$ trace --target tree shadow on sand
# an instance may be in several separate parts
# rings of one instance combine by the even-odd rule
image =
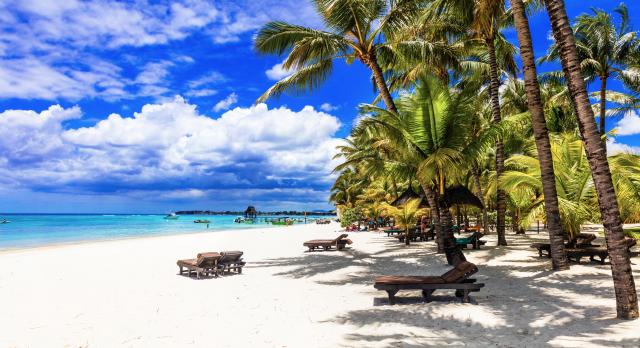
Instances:
[[[615,319],[614,297],[608,265],[587,264],[594,271],[579,274],[568,272],[553,273],[549,271],[549,259],[539,258],[533,249],[527,259],[508,259],[508,265],[489,261],[508,255],[515,249],[531,243],[532,238],[520,235],[510,238],[508,247],[485,247],[465,253],[481,270],[473,277],[486,284],[481,291],[472,295],[472,304],[461,304],[450,291],[436,291],[436,300],[425,304],[419,291],[399,292],[396,306],[388,305],[386,293],[373,289],[374,277],[384,274],[438,275],[449,269],[443,255],[436,255],[434,243],[417,243],[407,247],[392,240],[381,238],[371,242],[384,244],[384,250],[368,253],[352,249],[344,252],[324,253],[307,253],[298,257],[269,259],[253,267],[284,267],[274,275],[298,279],[320,277],[308,280],[325,285],[358,284],[372,286],[366,293],[372,296],[371,308],[350,311],[329,320],[354,327],[354,331],[344,336],[344,346],[409,347],[440,346],[446,345],[476,347],[541,347],[562,345],[572,341],[583,343],[571,346],[590,345],[606,347],[638,347],[637,339],[626,338],[614,341],[605,338],[623,332],[629,337],[629,330],[620,326],[629,323],[637,332],[640,325],[623,321]],[[356,266],[357,271],[322,276]],[[413,251],[409,254],[400,253],[408,248]]]

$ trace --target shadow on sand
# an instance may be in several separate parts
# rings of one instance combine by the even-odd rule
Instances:
[[[358,265],[358,270],[345,276],[327,277],[313,281],[326,285],[354,284],[371,286],[372,308],[349,311],[328,321],[350,325],[356,329],[344,337],[344,346],[407,347],[441,346],[446,345],[472,347],[546,347],[559,346],[572,342],[570,346],[639,347],[637,338],[612,341],[602,338],[623,330],[626,322],[615,319],[614,303],[600,299],[614,299],[609,265],[587,264],[580,266],[591,268],[578,274],[571,271],[555,273],[549,271],[549,259],[539,258],[534,250],[521,259],[510,257],[518,249],[526,248],[533,240],[542,236],[534,235],[510,235],[508,247],[495,247],[491,240],[482,250],[465,250],[465,255],[481,269],[474,277],[487,285],[480,292],[472,294],[472,304],[462,304],[449,292],[437,292],[433,302],[425,303],[418,292],[405,291],[398,294],[398,305],[390,306],[385,293],[372,288],[374,277],[383,274],[438,275],[447,270],[443,255],[436,255],[434,242],[420,242],[407,246],[385,236],[375,237],[370,243],[379,245],[384,249],[370,254],[354,248],[345,251],[328,253],[301,253],[300,257],[272,259],[252,265],[258,267],[283,267],[287,270],[275,275],[299,279],[324,275]],[[358,333],[359,328],[380,327],[375,335]],[[497,321],[484,318],[488,311]],[[600,282],[608,286],[598,286]],[[579,298],[584,301],[569,300]]]

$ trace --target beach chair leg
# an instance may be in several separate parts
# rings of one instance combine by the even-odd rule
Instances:
[[[183,267],[181,266],[179,266],[179,275],[182,275],[183,273]]]
[[[431,302],[431,296],[435,290],[431,289],[427,289],[429,290],[422,290],[422,295],[426,303],[427,302]]]
[[[463,293],[462,302],[464,303],[468,303],[470,302],[469,293],[470,291],[465,289],[464,291],[463,289]]]
[[[544,256],[542,254],[542,250],[543,249],[539,248],[538,247],[539,257],[540,257]]]
[[[395,300],[395,294],[399,291],[397,290],[386,290],[387,294],[388,292],[388,296],[389,304],[391,305],[395,305],[396,301]]]

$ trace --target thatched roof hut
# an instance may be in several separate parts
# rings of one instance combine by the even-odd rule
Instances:
[[[256,218],[257,216],[257,212],[254,206],[248,206],[244,213],[244,217],[247,218]]]

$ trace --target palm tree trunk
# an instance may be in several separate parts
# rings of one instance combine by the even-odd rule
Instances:
[[[364,63],[370,68],[373,74],[374,80],[387,109],[392,112],[397,114],[398,112],[385,80],[382,70],[377,61],[375,54],[371,54],[365,58],[361,58]]]
[[[484,201],[483,191],[482,190],[480,178],[480,172],[476,165],[473,165],[472,169],[472,173],[475,187],[476,187],[476,193],[482,205],[482,219],[484,234],[490,234],[488,214],[486,205]]]
[[[440,221],[438,202],[435,192],[427,185],[421,185],[425,193],[426,198],[428,203],[430,207],[430,213],[432,221],[434,225],[435,235],[436,235],[437,253],[444,253],[444,245],[443,241],[444,239],[443,230]]]
[[[498,187],[504,171],[504,146],[501,138],[496,141],[496,164],[497,196],[497,218],[496,227],[498,238],[498,246],[507,246],[505,235],[506,193]],[[486,39],[486,44],[489,54],[490,76],[490,89],[489,87],[492,108],[493,122],[497,123],[501,121],[501,117],[499,99],[499,85],[498,70],[494,39]]]
[[[600,127],[600,133],[603,137],[606,132],[605,124],[606,108],[606,95],[607,81],[607,77],[605,76],[601,76],[600,79],[601,83],[600,94],[600,116],[599,114],[600,121],[599,119]]]
[[[515,21],[524,73],[524,77],[528,106],[532,119],[532,124],[541,172],[541,178],[550,243],[550,252],[553,270],[565,270],[570,268],[564,249],[564,235],[560,219],[559,205],[557,195],[554,169],[550,142],[544,114],[536,68],[529,23],[522,0],[510,0]]]
[[[442,231],[442,243],[444,247],[444,251],[449,265],[456,265],[463,261],[467,261],[461,249],[457,246],[453,231],[452,218],[449,207],[444,198],[445,197],[438,197],[438,207],[440,215],[440,220]]]
[[[592,176],[598,197],[598,201],[605,232],[606,242],[611,262],[611,266],[617,306],[617,317],[623,319],[634,319],[639,317],[638,302],[633,276],[631,271],[629,255],[624,238],[619,208],[606,155],[605,146],[602,142],[597,128],[580,67],[575,40],[567,15],[564,0],[544,0],[550,20],[555,40],[560,47],[560,57],[568,87],[577,116],[581,135],[585,145],[586,155],[592,171]]]
[[[405,245],[408,246],[410,245],[409,231],[409,227],[405,227],[405,235],[404,237],[405,241]]]

